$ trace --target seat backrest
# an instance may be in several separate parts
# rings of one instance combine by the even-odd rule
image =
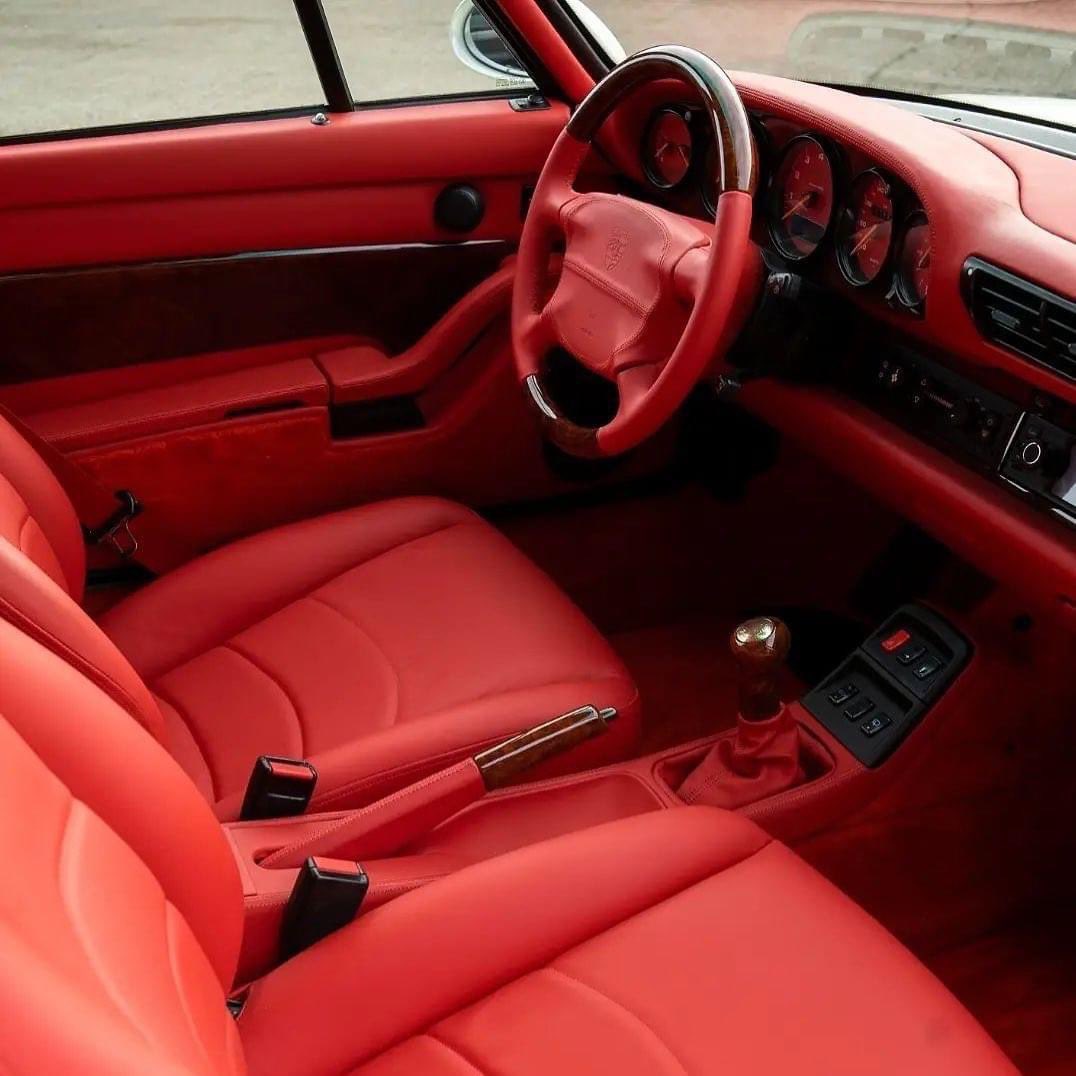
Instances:
[[[79,521],[69,498],[58,480],[38,453],[10,423],[0,415],[0,535],[25,554],[79,603],[82,597],[86,570],[86,555]]]
[[[244,1068],[237,1031],[224,1003],[235,971],[242,927],[242,897],[237,865],[210,808],[165,750],[110,697],[52,651],[0,619],[0,855],[5,863],[0,892],[0,1073],[70,1072],[83,1074],[240,1073]]]
[[[159,741],[167,743],[166,724],[156,699],[125,657],[97,624],[62,586],[26,554],[0,538],[0,618],[7,620],[73,665],[115,700]]]

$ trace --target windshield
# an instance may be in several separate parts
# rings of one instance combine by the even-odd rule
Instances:
[[[817,82],[867,87],[957,101],[1076,127],[1076,0],[984,0],[974,3],[947,0],[685,0],[588,0],[589,7],[612,31],[628,53],[653,45],[673,42],[692,46],[714,57],[726,68],[775,74]]]

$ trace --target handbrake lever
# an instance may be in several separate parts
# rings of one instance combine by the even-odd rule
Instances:
[[[308,836],[276,850],[259,862],[264,869],[299,868],[311,855],[344,859],[377,858],[391,855],[469,805],[481,799],[486,792],[505,787],[538,764],[567,751],[606,731],[617,715],[616,709],[587,705],[537,725],[475,755],[340,818],[328,820]]]

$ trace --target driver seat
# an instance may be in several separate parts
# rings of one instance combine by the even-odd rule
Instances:
[[[17,431],[0,418],[0,537],[0,612],[92,677],[163,742],[224,820],[236,818],[254,761],[262,753],[308,759],[320,773],[311,810],[343,809],[373,800],[508,736],[586,703],[619,711],[607,733],[559,759],[557,769],[577,769],[625,757],[638,739],[638,694],[624,666],[592,624],[547,577],[496,530],[464,506],[433,498],[406,498],[363,506],[258,534],[207,554],[161,577],[108,611],[97,626],[81,608],[86,555],[76,511],[53,473]]]

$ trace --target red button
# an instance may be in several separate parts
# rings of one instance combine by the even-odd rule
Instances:
[[[904,646],[911,638],[910,634],[907,630],[899,629],[881,643],[882,649],[887,652],[892,652]]]

